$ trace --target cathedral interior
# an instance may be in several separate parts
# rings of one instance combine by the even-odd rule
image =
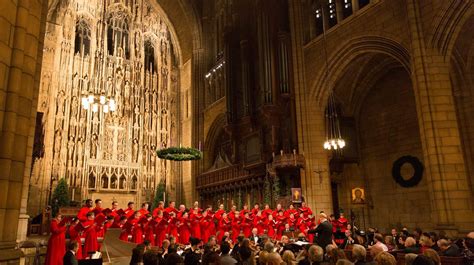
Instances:
[[[60,180],[66,180],[71,206],[79,206],[86,199],[102,199],[106,205],[114,200],[124,207],[130,200],[139,203],[153,201],[158,185],[164,185],[169,200],[190,206],[195,200],[204,205],[244,206],[259,203],[290,205],[296,192],[317,212],[337,213],[342,211],[356,219],[361,227],[420,227],[452,234],[464,234],[474,228],[474,2],[469,0],[55,0],[1,0],[0,6],[0,264],[11,264],[21,256],[15,244],[26,238],[33,218],[44,213]],[[158,158],[157,150],[178,146],[191,147],[202,151],[202,158],[194,161],[171,161]]]

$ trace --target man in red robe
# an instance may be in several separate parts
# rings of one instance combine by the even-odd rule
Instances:
[[[213,223],[212,218],[208,213],[209,213],[207,210],[202,213],[202,217],[199,222],[199,224],[201,232],[201,238],[203,242],[208,242],[209,239],[211,235],[212,229],[211,223],[212,221]]]
[[[152,214],[153,218],[157,218],[158,217],[158,213],[161,212],[163,213],[164,209],[164,202],[162,201],[160,201],[157,206],[153,211]]]
[[[249,205],[245,204],[244,203],[243,208],[240,212],[240,214],[241,218],[245,218],[245,214],[248,213],[250,214],[250,209],[249,211],[248,206]]]
[[[237,242],[237,238],[240,234],[241,228],[241,219],[238,211],[234,211],[236,212],[233,212],[234,216],[234,218],[230,220],[232,220],[232,232],[231,237],[233,242]]]
[[[76,253],[76,259],[81,260],[82,258],[82,244],[81,240],[82,226],[79,222],[79,219],[75,218],[71,223],[69,227],[69,232],[68,230],[71,242],[72,241],[76,241],[78,244],[78,249]]]
[[[189,240],[191,236],[191,222],[189,218],[189,216],[187,212],[183,212],[178,224],[178,230],[179,238],[178,242],[185,245],[189,244]]]
[[[163,242],[163,240],[165,240],[167,236],[168,222],[163,216],[163,212],[162,211],[158,211],[156,216],[155,219],[156,224],[155,227],[155,246],[157,246],[161,247]]]
[[[282,235],[285,228],[285,224],[287,223],[287,219],[284,215],[283,211],[280,211],[276,219],[276,240],[280,240]]]
[[[88,221],[87,220],[87,214],[93,209],[92,206],[92,201],[91,199],[87,199],[85,202],[84,206],[82,207],[78,213],[77,218],[82,222]]]
[[[176,216],[176,214],[173,210],[169,213],[169,217],[167,218],[168,226],[168,236],[170,237],[174,237],[177,241],[178,237],[178,226],[179,220]]]
[[[129,202],[127,205],[128,208],[124,211],[125,215],[127,218],[127,219],[131,217],[134,213],[135,212],[134,209],[134,202]]]
[[[173,212],[176,214],[178,213],[177,209],[175,207],[175,202],[173,201],[171,201],[166,209],[164,209],[164,217],[167,218],[168,218],[168,217],[172,211]]]
[[[218,222],[222,217],[222,216],[225,212],[224,206],[225,205],[221,204],[219,205],[219,209],[215,212],[214,217]]]
[[[250,217],[250,211],[248,211],[244,213],[242,220],[242,231],[244,235],[246,238],[250,237],[253,226],[253,218]]]
[[[144,204],[143,202],[139,211],[141,214],[141,216],[147,216],[145,215],[149,214],[149,212],[148,207],[149,209],[149,204],[146,202],[144,202]]]
[[[47,253],[45,263],[47,265],[63,265],[63,258],[66,252],[65,245],[65,241],[66,223],[62,221],[62,216],[58,213],[55,218],[51,221],[50,232],[51,230],[51,235],[48,241]]]
[[[264,209],[262,212],[262,218],[263,216],[266,220],[268,217],[268,215],[272,215],[273,211],[271,210],[269,205],[267,204],[265,204]]]
[[[257,202],[254,206],[254,207],[251,211],[251,215],[256,216],[259,211],[260,211],[259,206],[259,205]]]
[[[199,206],[199,202],[197,201],[195,201],[193,206],[193,210],[196,209],[197,209],[199,214],[203,213],[202,212],[202,210]]]
[[[272,212],[273,218],[276,218],[278,214],[279,211],[284,211],[284,209],[283,209],[281,204],[277,204],[277,205],[276,209]]]
[[[95,216],[99,215],[103,211],[102,204],[102,200],[100,199],[96,199],[95,202],[95,206],[93,210],[92,211],[94,212]]]
[[[130,234],[129,231],[128,226],[127,219],[128,218],[124,215],[120,217],[120,221],[119,221],[118,225],[121,230],[121,232],[119,238],[119,239],[123,241],[128,242],[128,238]]]
[[[89,253],[95,252],[99,250],[97,231],[100,229],[96,224],[94,220],[95,216],[93,212],[89,212],[87,215],[87,221],[81,222],[84,232],[85,240],[83,252],[83,257],[89,257]]]
[[[234,204],[231,208],[231,210],[228,214],[228,218],[232,220],[234,220],[235,216],[236,218],[236,213],[239,213],[236,211],[236,207]]]
[[[308,217],[309,215],[313,215],[313,213],[310,207],[307,206],[305,202],[302,202],[301,207],[300,206],[299,211],[303,213],[305,217]]]
[[[221,242],[225,232],[227,232],[231,230],[231,220],[228,218],[226,213],[224,212],[221,217],[219,221],[218,227],[218,231],[217,236],[218,242]]]
[[[298,216],[299,214],[298,210],[295,209],[293,205],[294,204],[290,204],[288,209],[284,212],[284,214],[287,218],[291,215],[289,214],[294,214],[294,216]]]
[[[195,238],[201,239],[202,238],[201,233],[201,229],[200,222],[203,216],[201,214],[198,209],[199,208],[194,208],[192,211],[190,216],[189,216],[191,227],[191,236]]]

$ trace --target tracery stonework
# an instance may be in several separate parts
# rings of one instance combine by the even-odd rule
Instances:
[[[169,28],[164,19],[149,1],[139,0],[133,1],[72,0],[68,1],[52,1],[48,15],[38,111],[44,113],[44,157],[35,158],[32,173],[29,212],[36,212],[47,204],[51,180],[56,180],[65,177],[70,185],[73,199],[77,201],[86,198],[115,198],[123,205],[130,200],[138,202],[150,199],[158,182],[165,177],[169,183],[173,171],[170,163],[158,160],[154,152],[159,148],[169,146],[173,138],[177,140],[177,99],[179,95],[178,60]],[[81,98],[90,92],[115,99],[117,109],[113,112],[94,111],[82,109]]]

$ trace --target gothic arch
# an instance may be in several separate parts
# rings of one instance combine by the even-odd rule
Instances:
[[[410,55],[407,49],[400,43],[388,38],[377,36],[366,36],[364,37],[356,38],[348,41],[339,49],[334,52],[332,57],[328,57],[328,80],[326,80],[324,70],[319,73],[314,83],[310,85],[310,97],[315,98],[318,100],[320,106],[324,109],[329,93],[326,87],[334,87],[338,79],[345,73],[347,68],[357,57],[372,53],[377,54],[383,54],[393,58],[399,62],[409,73],[410,71]]]
[[[474,1],[459,1],[455,0],[446,5],[437,13],[436,18],[433,22],[431,28],[435,29],[430,40],[430,45],[438,50],[444,56],[451,54],[452,50],[461,30],[468,19],[472,16],[474,7]]]
[[[226,116],[223,112],[215,118],[210,127],[206,135],[204,146],[204,158],[205,156],[204,164],[204,168],[207,169],[212,166],[213,161],[214,157],[215,156],[213,147],[214,147],[219,136],[223,131],[224,133],[224,127],[226,123]]]

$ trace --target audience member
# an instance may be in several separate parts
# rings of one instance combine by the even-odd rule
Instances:
[[[289,250],[285,250],[283,253],[282,259],[286,264],[287,265],[293,265],[297,264],[295,256],[293,252]]]
[[[426,249],[423,253],[423,255],[428,257],[434,261],[435,265],[441,265],[441,261],[440,257],[437,252],[433,249]]]
[[[228,242],[224,242],[220,247],[221,253],[220,265],[230,265],[237,264],[237,260],[230,256],[229,253],[231,248],[229,243]]]
[[[439,240],[438,240],[437,244],[440,250],[441,256],[447,256],[454,257],[461,256],[462,254],[458,246],[457,245],[452,243],[445,239],[441,239]]]
[[[434,265],[435,263],[429,257],[422,255],[418,255],[414,260],[412,264],[413,265]]]
[[[411,237],[407,237],[404,244],[405,248],[403,249],[404,253],[413,253],[417,254],[419,253],[419,249],[416,245],[416,241],[415,238]]]
[[[389,253],[384,251],[382,251],[376,255],[374,259],[377,265],[396,265],[397,263],[395,257]]]
[[[373,262],[366,262],[366,259],[367,251],[365,247],[361,245],[357,244],[354,244],[352,250],[352,260],[353,260],[355,265],[371,265],[375,263]]]
[[[68,243],[67,247],[67,251],[63,258],[63,265],[78,265],[78,261],[76,257],[76,254],[78,250],[78,242],[74,240],[72,240]]]
[[[413,253],[407,253],[409,254],[405,254],[405,264],[408,265],[412,265],[415,259],[418,255]]]

